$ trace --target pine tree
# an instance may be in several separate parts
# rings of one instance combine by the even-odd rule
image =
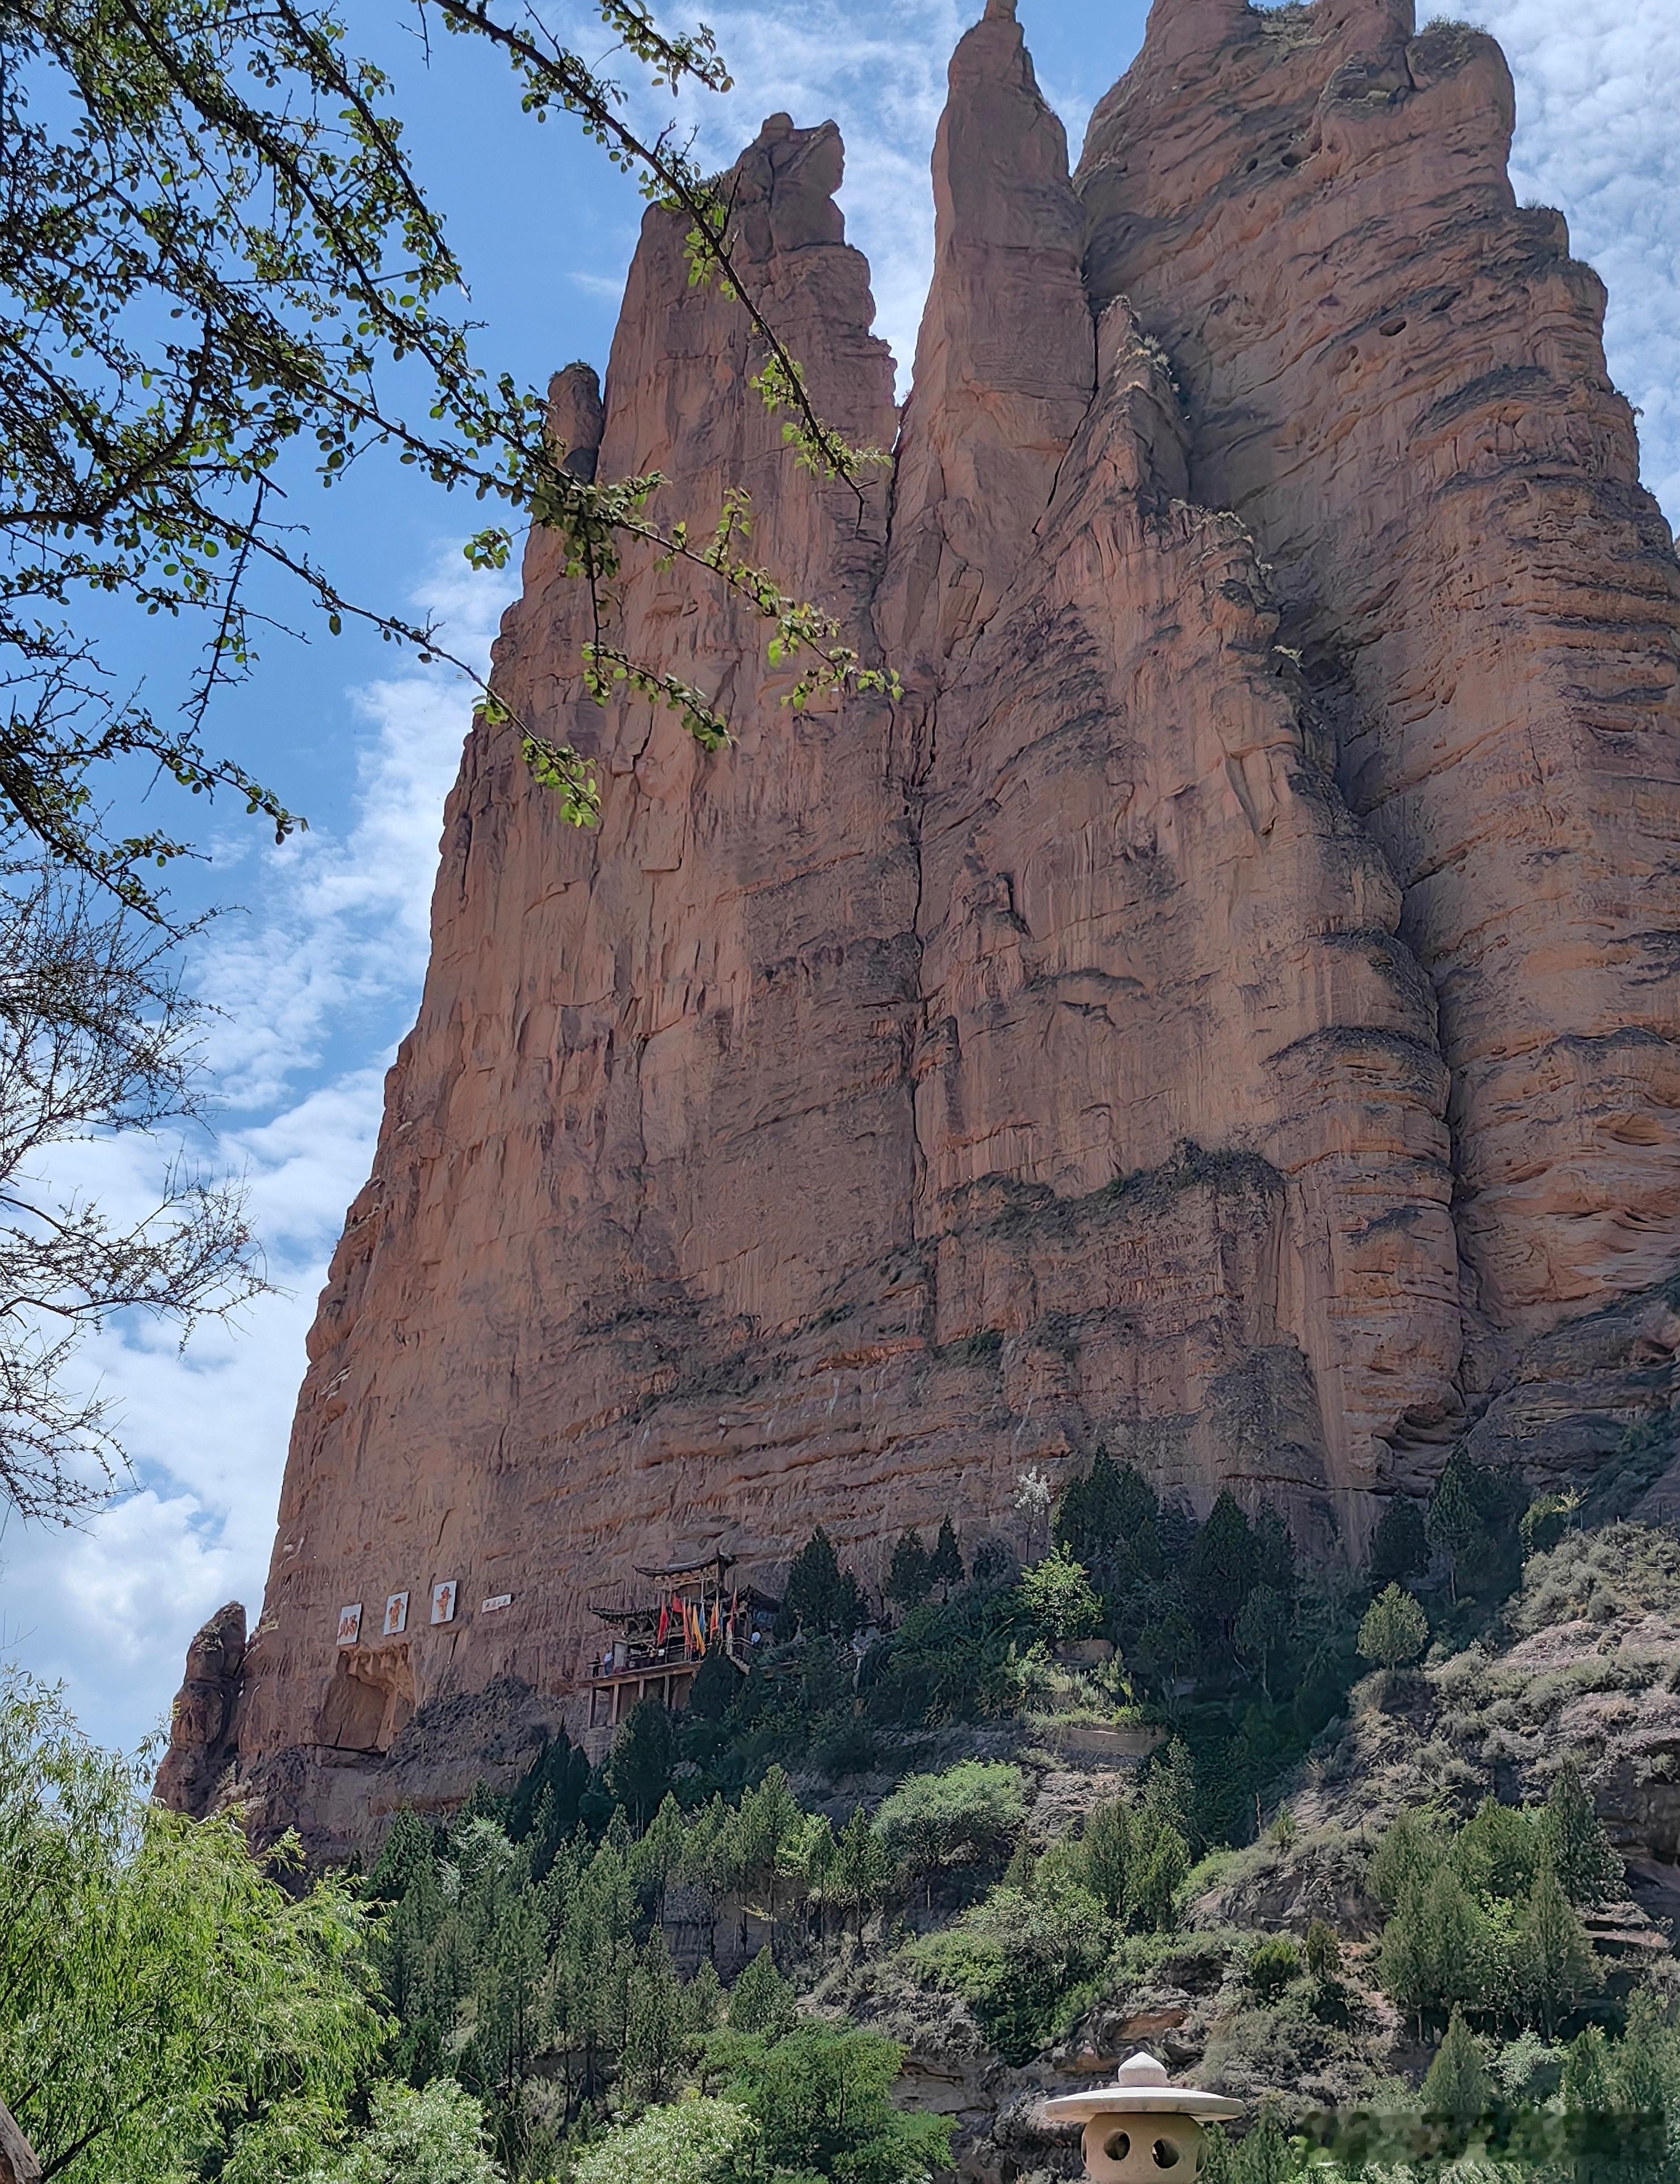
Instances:
[[[1256,1585],[1269,1587],[1292,1604],[1299,1585],[1293,1540],[1285,1518],[1268,1502],[1260,1506],[1254,1523]]]
[[[777,1637],[787,1639],[801,1634],[848,1638],[868,1621],[867,1602],[854,1574],[841,1568],[832,1544],[821,1526],[792,1563],[777,1621]]]
[[[1296,2159],[1275,2114],[1268,2109],[1233,2151],[1228,2171],[1232,2184],[1290,2184],[1299,2173]]]
[[[777,1970],[767,1946],[742,1970],[728,1998],[728,2023],[732,2032],[761,2035],[772,2040],[790,2031],[797,2016],[795,1992]]]
[[[1096,1807],[1091,1813],[1080,1841],[1080,1860],[1085,1883],[1111,1919],[1120,1919],[1125,1912],[1134,1855],[1136,1830],[1133,1812],[1123,1799],[1113,1799]]]
[[[1182,1737],[1175,1737],[1154,1753],[1144,1787],[1143,1808],[1161,1823],[1175,1828],[1194,1853],[1205,1847],[1205,1839],[1199,1824],[1199,1802],[1194,1764],[1189,1747]]]
[[[1438,1830],[1410,1808],[1402,1808],[1383,1836],[1371,1859],[1366,1875],[1366,1886],[1386,1911],[1398,1913],[1407,1898],[1420,1892],[1440,1865],[1446,1849]]]
[[[1567,1899],[1549,1858],[1543,1858],[1529,1893],[1517,1939],[1516,1967],[1520,1987],[1538,2014],[1549,2038],[1559,2015],[1566,2013],[1597,1981],[1594,1958],[1585,1930]]]
[[[1422,1513],[1415,1501],[1397,1494],[1387,1501],[1372,1537],[1367,1574],[1373,1589],[1405,1582],[1427,1569],[1431,1555]]]
[[[1288,1596],[1270,1585],[1260,1584],[1249,1594],[1236,1619],[1232,1639],[1237,1654],[1258,1674],[1264,1695],[1270,1700],[1271,1668],[1287,1644],[1290,1626]]]
[[[622,2060],[623,2072],[631,2091],[648,2103],[665,2101],[677,2091],[692,2053],[691,2022],[687,2002],[670,1958],[663,1928],[655,1925],[631,1974]]]
[[[941,1587],[941,1597],[948,1600],[953,1589],[963,1585],[965,1568],[954,1527],[948,1516],[943,1520],[928,1568],[929,1583]]]
[[[932,1585],[929,1558],[918,1534],[908,1529],[902,1533],[894,1547],[885,1588],[887,1597],[905,1608],[913,1607],[926,1598]]]
[[[1460,2126],[1473,2123],[1490,2112],[1495,2103],[1495,2088],[1478,2044],[1465,2022],[1460,2008],[1454,2008],[1447,2032],[1424,2080],[1420,2099],[1425,2115],[1449,2120]]]
[[[634,1707],[618,1731],[605,1772],[606,1786],[636,1830],[645,1828],[669,1791],[676,1751],[670,1718],[663,1704],[656,1699],[643,1699]]]
[[[1198,1618],[1215,1625],[1228,1641],[1237,1618],[1256,1580],[1257,1555],[1253,1529],[1246,1515],[1227,1489],[1221,1493],[1191,1548],[1185,1575],[1185,1595]]]
[[[363,1887],[363,1893],[370,1901],[393,1903],[406,1895],[421,1869],[434,1863],[437,1852],[437,1836],[432,1827],[406,1806],[396,1814],[374,1867]]]
[[[1452,1596],[1456,1602],[1462,1572],[1486,1554],[1490,1542],[1473,1485],[1470,1460],[1456,1453],[1447,1462],[1432,1495],[1426,1522],[1427,1536],[1449,1557]]]
[[[1665,2021],[1662,2006],[1649,1988],[1640,1988],[1629,1999],[1625,2033],[1615,2053],[1615,2088],[1623,2136],[1622,2157],[1627,2184],[1673,2184],[1680,2173],[1680,2149],[1672,2150],[1672,2121],[1680,2106],[1680,2055],[1674,2031]]]
[[[1393,1582],[1371,1603],[1362,1619],[1357,1638],[1357,1650],[1362,1658],[1391,1671],[1416,1660],[1429,1640],[1428,1621],[1419,1602]]]
[[[630,1869],[638,1886],[648,1892],[655,1919],[663,1918],[666,1888],[682,1860],[687,1828],[674,1794],[667,1791],[640,1841],[633,1847]]]
[[[1626,1890],[1623,1864],[1610,1844],[1574,1762],[1566,1761],[1554,1779],[1548,1794],[1543,1825],[1544,1841],[1562,1888],[1572,1904],[1590,1906],[1614,1900]]]
[[[698,2041],[718,2028],[726,2012],[726,1997],[712,1958],[707,1954],[682,1992],[687,2026],[692,2039]]]
[[[1304,1953],[1308,1970],[1316,1979],[1322,1982],[1338,1977],[1343,1970],[1343,1958],[1339,1941],[1333,1929],[1322,1919],[1315,1919],[1310,1923],[1305,1940]]]
[[[861,1808],[856,1808],[837,1839],[834,1885],[838,1899],[854,1912],[858,1940],[861,1943],[866,1915],[886,1895],[893,1871],[893,1858]]]
[[[1176,1921],[1177,1896],[1190,1872],[1190,1862],[1184,1840],[1173,1828],[1162,1827],[1128,1895],[1128,1922],[1149,1930],[1166,1931]]]
[[[734,1665],[723,1646],[709,1645],[689,1688],[685,1711],[692,1719],[713,1723],[720,1722],[741,1691],[743,1680],[742,1671]]]

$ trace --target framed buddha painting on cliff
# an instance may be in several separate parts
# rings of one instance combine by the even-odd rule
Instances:
[[[338,1618],[337,1643],[341,1646],[353,1646],[358,1642],[362,1611],[362,1603],[359,1602],[341,1607]]]
[[[406,1629],[409,1596],[406,1591],[389,1595],[386,1604],[381,1634],[387,1637],[403,1634]]]
[[[454,1619],[458,1587],[457,1580],[450,1580],[436,1583],[431,1592],[431,1624],[435,1626],[450,1624]]]

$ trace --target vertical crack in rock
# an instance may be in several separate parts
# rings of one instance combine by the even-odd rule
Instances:
[[[1571,1407],[1638,1408],[1655,1315],[1637,1301],[1680,1242],[1676,1143],[1677,565],[1598,344],[1602,295],[1551,214],[1517,211],[1506,180],[1510,80],[1479,33],[1413,31],[1408,0],[1329,0],[1264,16],[1236,0],[1158,0],[1138,63],[1099,107],[1076,178],[1007,0],[993,0],[957,48],[935,155],[936,263],[902,432],[861,257],[844,242],[838,132],[771,116],[731,178],[747,277],[840,432],[898,453],[865,502],[795,469],[749,381],[759,360],[738,308],[689,279],[681,220],[646,215],[606,379],[572,365],[550,387],[550,430],[581,475],[665,474],[660,515],[709,527],[731,487],[753,495],[754,554],[904,675],[905,699],[792,711],[757,625],[683,571],[632,555],[605,609],[612,640],[716,692],[737,742],[708,757],[665,711],[593,706],[576,677],[587,606],[538,532],[496,649],[497,682],[536,731],[593,755],[605,794],[598,832],[564,827],[504,729],[475,727],[448,808],[424,1000],[391,1074],[374,1175],[350,1212],[312,1334],[266,1599],[249,1647],[200,1635],[161,1787],[197,1809],[234,1762],[255,1825],[342,1852],[403,1802],[436,1808],[516,1767],[542,1724],[577,1717],[592,1585],[715,1546],[767,1581],[819,1522],[871,1578],[899,1529],[954,1513],[969,1551],[1007,1516],[1019,1470],[1082,1464],[1099,1440],[1139,1461],[1168,1496],[1270,1495],[1319,1552],[1354,1551],[1382,1495],[1423,1488],[1464,1429],[1549,1483],[1596,1460],[1604,1436],[1546,1437]]]

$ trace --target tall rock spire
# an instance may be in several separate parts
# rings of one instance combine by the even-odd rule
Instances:
[[[1094,335],[1081,275],[1084,215],[1070,183],[1065,131],[1043,98],[1012,4],[993,4],[956,47],[932,159],[936,254],[895,476],[892,556],[877,616],[886,642],[918,696],[939,663],[989,619],[1048,504],[1058,466],[1090,400],[1094,378]]]
[[[1655,1280],[1672,1263],[1680,1190],[1680,569],[1664,519],[1640,484],[1633,417],[1605,374],[1599,277],[1573,259],[1558,214],[1517,207],[1505,170],[1514,111],[1510,73],[1492,38],[1450,23],[1414,35],[1411,0],[1329,0],[1272,15],[1213,0],[1156,0],[1143,53],[1094,113],[1078,176],[1091,222],[1088,270],[1097,302],[1123,294],[1168,352],[1188,397],[1192,491],[1242,515],[1272,567],[1284,625],[1337,743],[1338,780],[1403,888],[1401,932],[1430,976],[1450,1079],[1457,1220],[1479,1359],[1472,1385],[1506,1368],[1527,1338]]]

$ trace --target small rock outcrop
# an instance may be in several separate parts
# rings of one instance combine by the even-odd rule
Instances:
[[[247,1614],[242,1603],[226,1603],[201,1628],[189,1646],[183,1682],[171,1706],[170,1742],[156,1781],[156,1796],[169,1807],[201,1818],[212,1806],[236,1756],[232,1729],[247,1644]]]
[[[1203,1507],[1224,1485],[1284,1507],[1305,1546],[1353,1552],[1387,1495],[1422,1491],[1466,1434],[1548,1483],[1588,1474],[1631,1422],[1670,1399],[1680,1323],[1659,1291],[1680,1245],[1680,565],[1638,475],[1631,413],[1605,376],[1599,288],[1553,215],[1517,209],[1509,186],[1510,79],[1481,34],[1414,28],[1410,0],[1326,0],[1263,14],[1236,0],[1158,0],[1138,62],[1099,108],[1076,173],[1007,0],[993,0],[957,48],[935,155],[936,268],[902,418],[861,256],[844,241],[838,132],[771,116],[731,178],[741,267],[829,420],[853,443],[893,452],[859,494],[796,468],[750,380],[759,361],[739,308],[689,277],[681,220],[647,214],[605,381],[574,365],[550,388],[550,430],[580,475],[664,474],[660,515],[709,530],[731,490],[751,493],[754,555],[903,678],[903,696],[794,710],[757,624],[687,571],[632,555],[606,604],[609,640],[717,694],[737,740],[709,756],[667,711],[591,704],[576,674],[587,604],[539,532],[497,649],[497,686],[529,728],[593,754],[604,797],[598,832],[568,830],[502,727],[476,728],[448,809],[423,1006],[391,1073],[375,1173],[351,1211],[311,1338],[269,1588],[227,1728],[185,1694],[168,1794],[187,1803],[232,1746],[257,1819],[340,1847],[408,1794],[464,1792],[491,1747],[459,1717],[498,1691],[495,1751],[578,1709],[592,1585],[720,1547],[766,1583],[819,1522],[867,1575],[898,1531],[954,1514],[966,1549],[1004,1529],[1023,1468],[1064,1476],[1102,1441]]]

